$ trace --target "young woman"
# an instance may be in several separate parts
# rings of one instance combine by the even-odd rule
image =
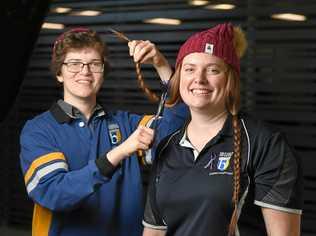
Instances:
[[[302,210],[302,181],[299,161],[281,133],[261,122],[239,113],[240,89],[240,59],[246,48],[247,43],[241,28],[233,27],[229,22],[192,35],[180,48],[176,63],[176,73],[171,82],[171,90],[170,105],[180,100],[189,106],[191,117],[183,128],[167,137],[159,144],[154,165],[147,198],[143,223],[145,227],[143,236],[160,236],[164,235],[181,236],[203,236],[207,235],[218,236],[234,235],[247,236],[259,235],[286,236],[298,236],[300,232],[300,217]]]
[[[65,235],[112,236],[141,235],[142,229],[141,221],[143,212],[143,200],[142,183],[139,163],[135,151],[140,150],[148,150],[153,140],[154,132],[150,127],[146,127],[152,120],[152,116],[142,116],[121,111],[113,113],[106,111],[97,101],[97,95],[103,83],[104,75],[108,69],[107,47],[95,31],[85,28],[74,28],[59,36],[55,42],[52,57],[52,70],[63,87],[63,98],[56,102],[49,111],[43,113],[28,121],[21,132],[21,165],[28,194],[35,204],[33,218],[33,226],[32,230],[34,236],[61,236]],[[133,41],[129,43],[130,53],[137,62],[153,64],[163,80],[167,81],[171,73],[171,69],[166,60],[152,42],[146,41]],[[179,105],[174,109],[165,109],[163,117],[157,121],[159,132],[155,135],[157,140],[180,127],[186,114],[184,106]]]

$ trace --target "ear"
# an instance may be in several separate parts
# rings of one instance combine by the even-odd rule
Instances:
[[[64,81],[63,76],[58,75],[60,76],[57,75],[56,77],[58,81],[58,82],[63,83]]]

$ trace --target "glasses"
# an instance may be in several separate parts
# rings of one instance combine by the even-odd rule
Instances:
[[[84,66],[88,66],[89,70],[94,73],[102,73],[104,70],[104,63],[102,62],[92,62],[88,63],[78,62],[65,62],[62,64],[67,66],[66,67],[69,73],[70,72],[77,73],[82,71],[84,67]]]

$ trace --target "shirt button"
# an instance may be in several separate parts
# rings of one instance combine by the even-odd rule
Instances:
[[[82,121],[81,122],[80,121],[78,125],[80,126],[78,127],[84,127],[85,125],[86,124]]]

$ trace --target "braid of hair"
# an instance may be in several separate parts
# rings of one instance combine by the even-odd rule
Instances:
[[[229,231],[228,235],[230,236],[234,236],[236,230],[238,217],[237,212],[238,204],[239,200],[240,186],[240,175],[241,169],[240,171],[241,153],[241,133],[240,126],[238,121],[238,117],[237,115],[233,115],[232,121],[233,125],[234,137],[234,154],[233,181],[233,195],[232,199],[234,208],[229,227]]]
[[[138,62],[136,63],[135,63],[137,79],[138,83],[140,87],[144,92],[151,102],[157,102],[159,101],[159,97],[153,92],[151,91],[145,83],[141,71],[140,63]],[[126,42],[130,42],[130,40],[126,35],[121,32],[118,31],[111,28],[108,30],[115,35],[115,36],[121,40]]]
[[[138,63],[135,63],[137,78],[137,79],[139,86],[144,92],[148,98],[151,102],[155,102],[159,101],[159,97],[156,94],[151,91],[145,83],[141,72],[140,63],[136,62]]]

